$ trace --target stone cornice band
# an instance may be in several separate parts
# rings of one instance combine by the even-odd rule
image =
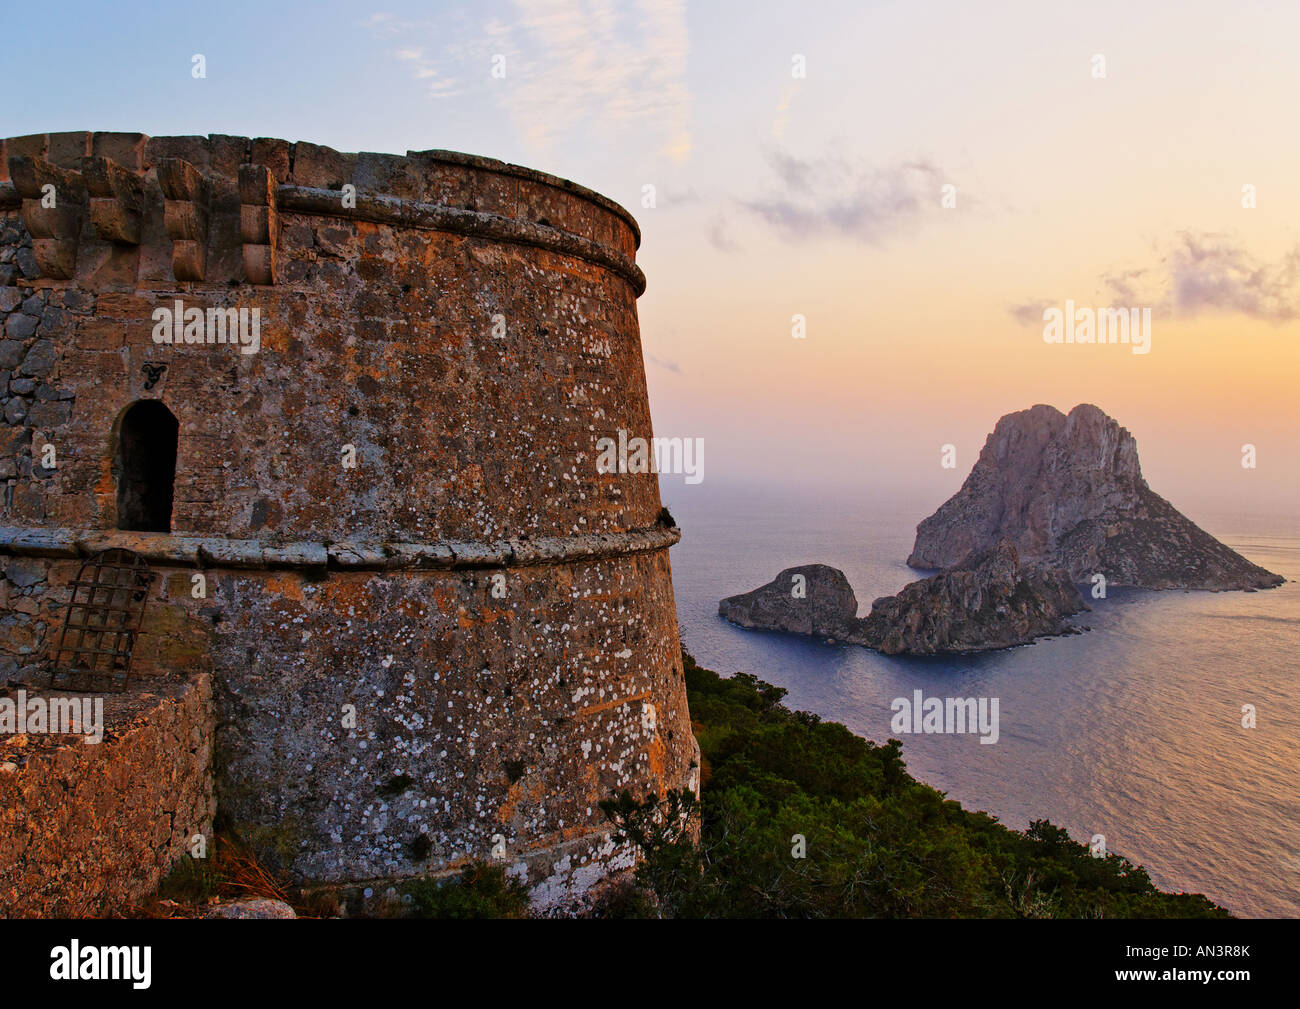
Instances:
[[[270,544],[257,540],[230,540],[219,537],[108,530],[35,529],[0,525],[0,554],[53,558],[84,558],[110,548],[130,549],[151,563],[201,568],[293,569],[355,571],[435,571],[553,565],[658,551],[676,544],[682,535],[678,528],[660,524],[624,532],[490,541],[439,541],[428,543],[334,541],[304,541]]]
[[[423,203],[392,196],[356,193],[354,209],[342,207],[342,193],[332,190],[282,184],[277,189],[278,207],[282,211],[368,221],[403,228],[433,230],[540,248],[583,259],[605,268],[627,280],[638,298],[646,288],[645,274],[631,259],[590,239],[557,228],[490,213],[460,209],[442,204]]]

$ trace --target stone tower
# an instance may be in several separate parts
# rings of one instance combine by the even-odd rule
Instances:
[[[358,155],[274,139],[65,132],[0,140],[0,490],[0,672],[45,663],[82,559],[112,546],[134,550],[158,575],[132,659],[135,685],[184,676],[209,679],[216,729],[211,752],[219,821],[297,879],[379,898],[403,878],[450,874],[471,861],[503,859],[547,909],[577,902],[631,858],[612,841],[597,803],[622,788],[637,794],[698,786],[698,753],[687,712],[668,552],[680,534],[662,512],[655,475],[599,470],[599,438],[652,435],[635,303],[645,281],[634,260],[640,232],[625,209],[573,183],[514,165],[445,151]]]

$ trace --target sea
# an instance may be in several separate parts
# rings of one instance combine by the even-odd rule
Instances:
[[[883,498],[877,492],[742,486],[665,484],[662,496],[684,534],[670,556],[682,642],[700,664],[725,675],[745,671],[788,690],[785,704],[840,722],[867,739],[901,738],[909,773],[971,809],[984,810],[1016,830],[1045,818],[1086,844],[1102,834],[1106,849],[1146,868],[1156,886],[1174,892],[1200,892],[1241,917],[1300,917],[1300,524],[1295,516],[1188,514],[1195,522],[1249,559],[1289,580],[1277,589],[1254,592],[1155,591],[1109,588],[1103,600],[1081,587],[1092,609],[1074,620],[1088,631],[1002,651],[946,658],[887,657],[862,648],[797,635],[741,629],[717,616],[719,599],[764,585],[786,567],[819,561],[845,571],[865,616],[874,600],[923,575],[905,566],[918,522],[942,502],[931,497]],[[891,729],[895,698],[913,699],[916,689],[926,697],[998,698],[1000,730],[996,744],[981,743],[978,734],[902,734]],[[1243,727],[1243,706],[1254,706],[1255,728]]]

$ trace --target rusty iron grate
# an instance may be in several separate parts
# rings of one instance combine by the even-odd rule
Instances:
[[[140,556],[130,550],[115,548],[101,552],[85,562],[71,586],[72,592],[53,662],[50,687],[57,689],[122,692],[129,686],[132,652],[142,624],[145,607],[155,575]]]

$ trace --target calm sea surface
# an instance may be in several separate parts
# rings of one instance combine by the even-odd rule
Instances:
[[[1251,560],[1290,580],[1279,589],[1250,593],[1114,590],[1077,619],[1090,633],[957,660],[889,658],[856,646],[834,646],[793,635],[741,630],[717,617],[718,599],[768,583],[785,566],[822,561],[845,571],[865,615],[875,597],[895,592],[918,575],[905,566],[917,522],[938,505],[934,500],[884,502],[864,495],[665,485],[664,498],[685,534],[671,554],[677,607],[685,644],[701,664],[724,674],[745,670],[788,690],[786,704],[841,722],[867,739],[890,738],[891,701],[920,689],[927,696],[1000,698],[1000,741],[983,746],[976,735],[902,735],[904,759],[915,777],[1019,830],[1036,818],[1048,818],[1080,841],[1103,833],[1108,849],[1144,866],[1162,889],[1202,892],[1241,916],[1300,916],[1300,583],[1300,528],[1294,518],[1196,514],[1202,526]],[[1241,707],[1249,702],[1258,708],[1258,728],[1241,728]]]

